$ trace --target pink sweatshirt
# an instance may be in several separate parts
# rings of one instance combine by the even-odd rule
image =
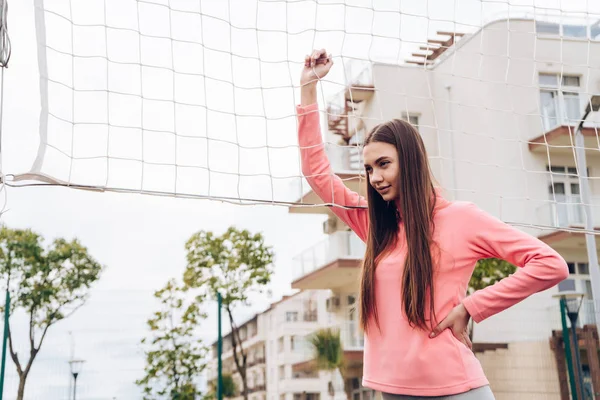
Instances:
[[[434,221],[435,227],[433,239],[442,250],[434,279],[435,296],[434,303],[437,320],[442,321],[454,307],[462,302],[474,320],[479,322],[506,309],[533,294],[554,286],[569,275],[566,263],[557,252],[539,240],[498,220],[471,203],[448,201],[438,196]],[[401,302],[401,280],[406,251],[406,246],[403,225],[401,221],[398,246],[378,263],[375,274],[376,297],[381,333],[374,324],[365,337],[363,375],[363,386],[382,392],[419,396],[442,396],[460,393],[489,384],[475,354],[455,337],[448,328],[434,340],[428,337],[430,332],[411,328],[404,314]],[[367,206],[366,200],[346,187],[339,177],[332,173],[322,142],[318,104],[297,108],[299,124],[299,144],[301,148],[302,171],[315,193],[326,203],[347,206]],[[492,257],[506,260],[520,268],[511,276],[494,285],[478,291],[465,299],[467,286],[477,260]],[[332,206],[332,211],[352,229],[365,242],[368,232],[368,211],[364,208],[347,209]]]

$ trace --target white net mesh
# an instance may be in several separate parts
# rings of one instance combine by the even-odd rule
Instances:
[[[580,325],[600,322],[600,290],[596,255],[584,253],[592,244],[600,221],[600,149],[598,104],[600,91],[600,1],[580,0],[331,0],[35,0],[41,101],[39,150],[30,170],[12,177],[11,185],[62,185],[77,188],[212,199],[243,204],[267,203],[297,206],[296,210],[322,205],[301,176],[295,107],[300,101],[298,84],[304,58],[313,48],[324,48],[334,56],[335,67],[319,86],[321,120],[332,170],[353,189],[364,192],[360,143],[372,126],[393,118],[404,118],[417,126],[425,141],[435,177],[450,199],[473,201],[503,220],[526,229],[561,251],[573,275],[558,286],[561,291],[577,290],[585,294],[580,316]],[[523,309],[506,310],[494,324],[480,327],[477,334],[492,343],[534,338],[560,326],[558,309],[540,301]],[[295,280],[337,259],[360,260],[365,247],[358,237],[327,219],[323,229],[332,235],[293,258]],[[303,301],[295,308],[283,309],[276,323],[315,322],[314,304]],[[364,343],[353,319],[340,324],[345,348],[362,350]],[[271,345],[308,354],[303,331]],[[291,370],[295,377],[305,376],[306,370]],[[549,370],[555,365],[536,356]],[[355,303],[347,295],[342,306]],[[263,359],[260,347],[252,357]],[[547,335],[541,343],[547,349]]]
[[[305,54],[318,47],[332,52],[336,65],[320,86],[319,97],[328,152],[334,171],[347,180],[360,179],[361,151],[356,146],[371,126],[392,118],[405,118],[417,125],[425,140],[436,179],[452,198],[476,201],[506,220],[529,227],[577,229],[584,219],[579,184],[580,172],[575,158],[574,133],[592,96],[600,91],[600,6],[596,2],[431,0],[426,2],[370,1],[232,1],[35,0],[42,101],[40,149],[30,174],[19,177],[78,187],[210,198],[243,203],[318,204],[301,178],[296,131],[295,105],[299,103],[299,76]],[[582,129],[588,159],[598,155],[597,112],[591,112]],[[594,165],[589,180],[594,185]]]

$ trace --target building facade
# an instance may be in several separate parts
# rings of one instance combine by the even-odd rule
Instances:
[[[239,326],[239,333],[243,348],[247,355],[247,380],[249,400],[317,400],[329,398],[331,375],[325,371],[319,371],[313,360],[314,354],[309,341],[310,335],[321,328],[340,329],[347,360],[352,358],[357,363],[362,364],[362,345],[362,336],[348,337],[343,334],[346,323],[337,319],[338,304],[331,304],[331,292],[327,290],[305,290],[284,298],[273,304],[264,312],[257,314]],[[233,399],[238,400],[242,399],[242,382],[235,365],[230,333],[223,337],[223,374],[232,374],[238,393]],[[348,379],[346,386],[347,394],[357,400],[370,400],[372,391],[365,392],[360,386],[358,379],[361,375],[355,371],[353,379]],[[207,375],[208,382],[214,382],[217,377],[217,343],[211,345],[213,356],[208,366]]]
[[[550,342],[553,331],[561,328],[558,301],[552,296],[561,291],[576,290],[585,293],[579,324],[594,324],[593,301],[584,235],[576,230],[583,227],[584,217],[573,147],[573,135],[591,95],[600,93],[600,25],[563,25],[529,19],[507,19],[493,22],[471,34],[438,33],[444,39],[432,41],[420,57],[401,65],[375,64],[355,79],[325,107],[327,117],[323,119],[326,147],[334,172],[353,190],[365,195],[365,183],[359,145],[370,128],[381,122],[394,118],[406,119],[417,126],[425,142],[434,175],[448,199],[474,202],[481,208],[537,237],[557,250],[568,261],[571,277],[556,287],[535,295],[507,310],[476,325],[474,332],[475,348],[498,399],[561,399],[559,370]],[[356,324],[357,316],[352,306],[356,300],[360,263],[365,247],[358,237],[326,207],[289,208],[292,213],[319,213],[324,215],[323,228],[328,237],[295,257],[293,288],[303,290],[330,290],[329,307],[341,323],[342,331],[359,361],[362,350],[361,335]],[[600,176],[599,113],[592,113],[584,124],[585,148],[595,221],[600,218],[600,182],[595,178]],[[321,201],[309,190],[299,201],[317,204]],[[589,383],[592,372],[583,354],[584,374]],[[360,377],[361,363],[357,361],[353,371]]]

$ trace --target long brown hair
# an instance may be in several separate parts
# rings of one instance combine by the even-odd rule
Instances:
[[[412,125],[404,121],[395,119],[374,127],[365,140],[364,145],[375,142],[389,143],[397,148],[399,161],[399,177],[396,185],[398,192],[398,209],[395,201],[388,202],[371,186],[367,172],[367,189],[368,209],[370,220],[366,251],[363,262],[359,291],[360,321],[362,328],[366,333],[369,320],[373,318],[380,329],[375,297],[375,269],[380,258],[396,244],[399,230],[399,220],[403,220],[407,246],[407,253],[402,280],[402,294],[403,308],[410,325],[423,329],[428,329],[426,311],[428,307],[430,319],[435,319],[433,282],[434,264],[431,253],[433,230],[433,214],[436,198],[425,146],[419,133]]]

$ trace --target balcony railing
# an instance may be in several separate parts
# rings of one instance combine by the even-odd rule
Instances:
[[[358,321],[345,321],[339,326],[342,345],[344,350],[363,350],[364,346],[364,335],[360,330]]]
[[[588,98],[580,96],[575,93],[568,94],[549,88],[541,88],[541,94],[542,98],[540,107],[531,110],[526,114],[529,116],[527,130],[531,133],[533,137],[537,137],[541,134],[545,134],[561,126],[569,126],[574,134],[576,126],[580,123]],[[585,127],[600,128],[600,121],[589,116],[585,123]]]
[[[360,351],[364,349],[364,334],[360,331],[359,322],[354,320],[347,320],[342,322],[331,325],[328,328],[339,332],[343,350],[346,351]],[[311,334],[309,334],[304,337],[297,338],[294,344],[293,352],[295,356],[299,356],[299,359],[308,360],[314,358],[314,349],[310,341]]]
[[[541,225],[559,228],[563,228],[571,226],[575,226],[584,225],[586,216],[584,206],[579,195],[575,196],[555,195],[556,201],[549,202],[537,208],[537,214],[538,220]],[[600,198],[596,197],[592,197],[591,209],[595,226],[600,223]]]
[[[595,325],[596,323],[595,315],[594,310],[594,301],[590,299],[583,299],[578,316],[577,323],[577,327],[582,327],[585,325]],[[552,329],[560,330],[562,327],[560,308],[557,300],[556,304],[552,306],[549,310],[551,314],[550,316],[552,323]],[[567,316],[567,326],[570,327],[570,322]]]
[[[326,239],[307,249],[293,259],[293,279],[296,280],[338,259],[350,259],[359,260],[363,257],[365,250],[365,245],[353,232],[347,231],[340,231],[332,234]]]
[[[332,167],[333,172],[337,173],[348,172],[357,173],[362,172],[364,168],[362,158],[361,150],[358,146],[344,145],[337,145],[333,143],[328,143],[325,148]]]
[[[248,388],[248,393],[250,394],[262,391],[266,391],[266,386],[265,384],[261,384],[250,388]]]
[[[250,360],[249,360],[247,365],[248,367],[252,367],[259,364],[264,364],[266,361],[264,355],[262,356],[258,356]]]

